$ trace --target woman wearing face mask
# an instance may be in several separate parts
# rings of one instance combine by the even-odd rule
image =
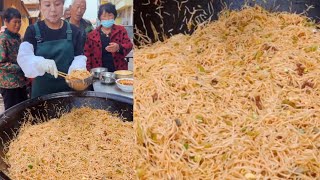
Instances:
[[[93,31],[88,34],[84,49],[84,53],[88,59],[87,62],[87,69],[89,70],[96,67],[107,67],[108,71],[113,72],[117,70],[128,70],[128,62],[124,59],[127,54],[131,51],[133,45],[129,38],[126,30],[123,26],[115,25],[114,20],[117,16],[117,12],[115,6],[111,3],[100,5],[98,13],[98,18],[102,24]]]
[[[44,17],[44,20],[29,26],[26,31],[24,38],[24,41],[20,46],[18,57],[18,62],[27,78],[35,78],[32,83],[31,96],[32,98],[52,93],[67,91],[71,90],[66,83],[64,78],[58,77],[58,71],[69,73],[75,69],[86,69],[86,58],[83,54],[83,49],[81,45],[81,32],[77,27],[67,22],[62,20],[64,0],[40,0],[40,9],[41,13]]]
[[[6,24],[6,29],[0,36],[0,91],[4,101],[5,110],[27,99],[27,94],[26,87],[27,81],[21,69],[17,63],[17,59],[18,49],[21,42],[20,36],[18,33],[20,29],[21,25],[21,16],[20,12],[16,9],[12,8],[8,8],[4,13],[3,17]]]

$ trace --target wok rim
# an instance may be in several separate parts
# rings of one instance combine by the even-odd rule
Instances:
[[[84,91],[80,92],[74,91],[70,91],[68,92],[64,92],[54,93],[38,97],[30,99],[27,100],[15,105],[6,110],[0,114],[0,120],[4,116],[12,111],[16,111],[16,109],[21,109],[25,107],[27,103],[28,104],[32,104],[35,102],[40,101],[44,101],[53,99],[58,98],[69,97],[73,96],[78,97],[93,97],[104,98],[113,100],[117,101],[131,105],[133,105],[133,99],[128,97],[114,94],[105,93],[101,92],[89,91]]]

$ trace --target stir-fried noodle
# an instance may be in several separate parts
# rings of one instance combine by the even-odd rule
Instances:
[[[320,35],[315,26],[303,16],[286,13],[270,13],[258,7],[253,7],[237,12],[224,11],[219,20],[197,29],[193,35],[176,35],[165,41],[135,50],[135,91],[135,117],[136,139],[141,156],[137,170],[138,176],[142,179],[294,179],[320,179],[320,93],[319,89],[320,71]]]
[[[104,110],[95,110],[88,108],[80,108],[64,115],[58,119],[53,119],[47,122],[35,125],[26,124],[21,128],[17,137],[12,141],[8,147],[8,151],[6,154],[6,160],[9,165],[9,174],[12,179],[108,179],[135,179],[134,166],[134,162],[136,158],[136,154],[134,150],[134,139],[133,126],[132,122],[124,122],[118,117]]]

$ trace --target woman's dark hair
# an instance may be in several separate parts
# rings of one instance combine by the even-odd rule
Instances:
[[[108,13],[112,13],[114,16],[114,20],[117,16],[117,13],[115,5],[114,5],[111,3],[105,3],[107,4],[100,5],[98,12],[98,18],[100,21],[100,17],[104,12]]]
[[[16,18],[21,19],[21,15],[19,11],[17,9],[13,8],[9,8],[5,10],[3,17],[5,21],[9,22],[14,18]]]

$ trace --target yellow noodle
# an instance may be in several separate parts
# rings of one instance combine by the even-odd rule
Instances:
[[[85,70],[73,70],[66,78],[67,81],[70,87],[74,88],[73,89],[81,91],[84,90],[92,83],[90,79],[88,78],[92,75],[91,74],[89,71]]]
[[[125,79],[121,79],[123,80],[119,80],[119,83],[123,85],[133,86],[131,85],[133,85],[133,80]]]
[[[83,80],[91,76],[91,73],[89,71],[85,70],[73,70],[66,78],[69,80]]]
[[[319,89],[320,71],[320,33],[315,31],[315,26],[303,16],[286,13],[270,13],[258,7],[236,11],[225,11],[221,13],[219,20],[197,29],[193,35],[176,35],[164,41],[135,50],[135,90],[134,115],[137,146],[141,157],[138,161],[137,174],[140,179],[298,179],[320,179],[320,93]]]

